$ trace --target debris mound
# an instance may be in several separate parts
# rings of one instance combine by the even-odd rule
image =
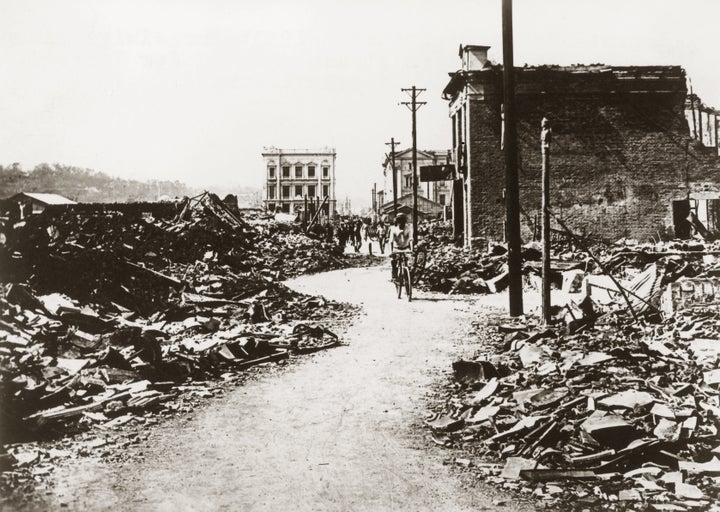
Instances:
[[[333,321],[354,312],[346,305],[293,292],[278,281],[295,275],[340,267],[344,262],[336,247],[272,222],[247,222],[211,193],[184,200],[170,215],[153,217],[139,209],[112,210],[111,205],[93,209],[60,209],[29,217],[5,232],[5,243],[0,245],[0,336],[0,402],[5,442],[73,432],[94,425],[113,424],[118,418],[154,410],[181,393],[187,382],[214,378],[259,364],[280,361],[294,354],[314,352],[341,343],[336,335],[318,322]]]
[[[439,405],[427,422],[435,443],[463,448],[479,459],[475,467],[486,480],[510,489],[523,489],[552,506],[570,510],[591,508],[673,510],[706,509],[720,497],[720,435],[720,322],[717,247],[713,244],[694,245],[692,250],[675,243],[629,246],[622,244],[607,250],[596,267],[623,277],[613,282],[605,275],[568,271],[562,285],[575,299],[555,309],[556,324],[543,327],[535,317],[495,322],[493,344],[476,360],[454,362],[452,389],[446,402]]]

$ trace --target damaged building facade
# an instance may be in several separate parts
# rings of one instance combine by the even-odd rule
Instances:
[[[696,103],[694,133],[689,109],[685,70],[678,66],[621,67],[598,65],[565,67],[551,66],[516,68],[516,89],[521,219],[521,228],[524,241],[538,237],[540,227],[541,177],[540,128],[543,117],[550,119],[554,135],[551,151],[551,209],[577,234],[610,240],[633,238],[642,241],[661,238],[688,237],[693,230],[693,223],[712,231],[720,229],[720,165],[715,111]],[[454,185],[454,235],[468,245],[503,239],[505,218],[502,101],[502,68],[488,60],[488,46],[460,46],[461,69],[451,74],[442,96],[449,102],[456,170]]]

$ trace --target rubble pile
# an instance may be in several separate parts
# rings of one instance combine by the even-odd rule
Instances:
[[[115,416],[152,407],[173,395],[176,385],[192,378],[203,378],[261,363],[285,359],[292,353],[304,353],[338,344],[337,335],[313,322],[321,316],[325,318],[346,314],[343,305],[291,292],[281,285],[269,283],[265,290],[243,301],[232,301],[185,293],[182,301],[145,319],[129,311],[123,313],[96,305],[82,305],[59,293],[36,295],[26,286],[15,284],[7,285],[0,299],[0,388],[6,436],[48,426],[48,422],[81,419],[93,411],[92,419],[109,421]]]
[[[418,236],[424,241],[432,242],[433,244],[440,243],[453,243],[453,227],[451,221],[431,220],[422,220],[418,226]]]
[[[503,249],[498,246],[497,254],[490,254],[476,249],[462,248],[444,244],[431,242],[427,244],[427,254],[425,266],[419,281],[419,287],[431,291],[436,291],[444,293],[489,293],[502,290],[507,277],[504,253]]]
[[[601,295],[587,294],[588,275],[577,287],[584,290],[575,301],[555,310],[559,326],[544,327],[534,318],[496,324],[495,345],[474,361],[458,361],[453,364],[454,379],[449,397],[427,421],[436,443],[461,448],[482,460],[474,465],[486,480],[529,493],[552,506],[581,510],[596,506],[620,510],[628,508],[676,511],[706,509],[720,497],[720,314],[714,289],[707,289],[720,270],[714,245],[691,251],[665,244],[653,247],[615,249],[606,255],[605,264],[633,278],[622,283],[629,300],[625,301],[613,290],[613,301],[604,302]],[[704,292],[698,294],[692,283],[702,283]],[[681,290],[688,290],[693,298],[684,301]]]
[[[104,423],[159,406],[177,393],[188,380],[216,377],[227,371],[240,371],[252,365],[289,358],[290,354],[311,352],[339,344],[338,337],[317,321],[330,321],[352,313],[348,305],[296,293],[276,281],[287,276],[342,265],[342,261],[324,244],[300,234],[248,224],[225,207],[214,195],[204,194],[187,201],[174,219],[155,219],[115,211],[78,214],[68,211],[52,216],[35,215],[8,234],[0,256],[1,281],[6,283],[0,291],[0,402],[2,406],[4,440],[34,436],[36,432],[69,431],[79,424]]]
[[[581,269],[580,278],[590,274],[618,273],[623,277],[632,277],[650,263],[656,262],[673,267],[675,278],[700,274],[708,264],[713,264],[720,248],[720,244],[694,241],[686,242],[664,242],[652,244],[641,244],[631,240],[622,240],[612,245],[597,242],[588,250],[579,248],[571,242],[553,243],[551,261],[551,278],[555,287],[561,288],[564,272]],[[491,245],[488,249],[480,248],[458,247],[451,243],[451,235],[446,225],[441,222],[423,226],[424,236],[420,246],[426,253],[423,266],[419,273],[418,286],[423,289],[451,294],[476,293],[494,293],[504,290],[507,286],[506,246],[499,244]],[[538,288],[541,271],[541,245],[536,241],[522,246],[523,272],[527,286]]]
[[[438,221],[426,221],[419,225],[418,232],[421,239],[419,246],[420,252],[426,254],[420,259],[421,267],[418,277],[418,287],[425,290],[452,294],[495,293],[506,289],[508,274],[505,262],[507,249],[503,245],[495,244],[490,249],[482,248],[459,247],[454,244],[451,223]],[[526,262],[524,274],[538,273],[541,255],[537,244],[528,244],[523,249],[523,258]]]
[[[286,233],[247,223],[235,215],[214,195],[206,193],[197,198],[189,199],[175,219],[144,218],[141,213],[113,212],[76,213],[70,210],[51,216],[40,215],[31,217],[22,225],[7,235],[7,245],[0,250],[0,282],[27,282],[40,292],[62,291],[79,300],[111,301],[133,309],[152,310],[168,300],[169,288],[178,288],[185,273],[191,273],[199,261],[232,270],[231,277],[236,278],[238,274],[255,272],[276,280],[294,276],[307,272],[341,267],[343,262],[335,247],[300,234]],[[241,280],[247,282],[256,278],[245,275]]]

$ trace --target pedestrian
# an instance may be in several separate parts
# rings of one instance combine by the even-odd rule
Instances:
[[[373,223],[366,227],[366,238],[368,241],[368,252],[372,257],[372,250],[373,242],[378,240],[378,234],[377,225],[374,221]]]
[[[362,235],[363,228],[363,221],[358,217],[354,223],[354,233],[353,231],[355,253],[359,252],[362,242],[363,233]]]
[[[348,242],[349,235],[349,231],[346,220],[343,220],[339,223],[337,231],[338,243],[343,252],[344,252],[346,246]]]
[[[387,227],[382,218],[378,221],[377,230],[377,236],[379,243],[381,254],[384,254],[384,249],[389,235],[389,231]]]

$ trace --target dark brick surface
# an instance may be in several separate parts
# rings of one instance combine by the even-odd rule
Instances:
[[[521,73],[518,82],[518,143],[520,154],[521,221],[524,240],[531,239],[534,220],[540,208],[541,160],[539,139],[541,118],[546,115],[551,121],[554,136],[551,151],[551,201],[553,209],[575,232],[594,235],[610,240],[628,236],[643,241],[652,237],[673,235],[672,201],[702,193],[704,197],[720,197],[720,162],[715,151],[698,145],[690,137],[683,111],[686,94],[684,72],[678,68],[681,79],[674,75],[658,86],[657,80],[638,77],[620,80],[612,75],[598,73],[577,77],[568,72]],[[485,93],[470,100],[468,163],[468,175],[471,203],[471,236],[476,239],[503,238],[503,216],[504,162],[501,147],[501,102],[499,73],[487,73],[475,80],[483,85]]]

